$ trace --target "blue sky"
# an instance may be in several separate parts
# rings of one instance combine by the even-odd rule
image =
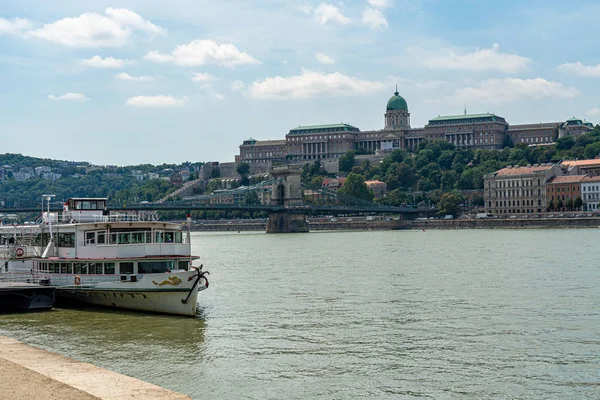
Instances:
[[[365,130],[382,128],[386,102],[396,86],[408,102],[412,127],[422,127],[432,117],[462,113],[465,105],[469,113],[494,112],[513,124],[565,120],[573,116],[600,123],[600,53],[598,49],[600,2],[593,0],[562,1],[470,0],[362,0],[339,2],[266,0],[193,1],[97,0],[93,2],[22,0],[15,2],[0,0],[0,130],[3,140],[1,152],[118,165],[177,163],[185,161],[232,161],[244,138],[281,139],[294,126],[346,122]]]

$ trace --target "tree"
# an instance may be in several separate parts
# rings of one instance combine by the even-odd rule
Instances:
[[[508,134],[506,134],[503,141],[502,146],[502,148],[511,148],[515,145],[514,144],[512,140]]]
[[[249,179],[248,177],[250,169],[250,165],[247,163],[243,162],[238,164],[236,168],[236,172],[240,175],[241,179],[241,185],[246,186],[250,184]]]
[[[346,178],[343,187],[338,191],[343,194],[360,199],[371,201],[373,200],[374,194],[373,192],[366,184],[363,176],[359,174],[354,173],[350,173]]]
[[[548,211],[554,211],[555,207],[555,205],[554,200],[551,200],[548,205],[547,210]]]
[[[574,203],[572,199],[568,199],[565,204],[566,207],[568,211],[572,211],[573,209]]]
[[[449,192],[442,195],[440,200],[437,205],[439,215],[450,215],[457,216],[460,212],[460,204],[462,200],[460,196],[453,192]]]
[[[251,205],[254,204],[260,204],[260,200],[256,191],[252,190],[248,191],[247,191],[245,195],[245,204]]]
[[[354,162],[356,153],[354,150],[350,150],[340,157],[339,162],[339,170],[345,172],[350,172],[353,166],[354,166]]]
[[[575,209],[580,210],[582,209],[583,203],[582,198],[578,196],[575,200],[574,205]]]
[[[563,200],[559,198],[557,204],[557,209],[558,211],[562,211],[564,206]]]
[[[570,150],[575,144],[575,140],[571,135],[567,135],[557,139],[556,144],[556,149],[560,151],[561,150]]]
[[[471,204],[474,206],[483,207],[485,203],[484,204],[484,199],[480,194],[476,193],[472,196],[471,200]]]

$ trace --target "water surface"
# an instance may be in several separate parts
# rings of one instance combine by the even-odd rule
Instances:
[[[521,399],[600,398],[600,259],[597,248],[598,229],[571,230],[465,230],[443,231],[323,232],[306,234],[266,235],[261,233],[193,234],[193,247],[210,273],[210,289],[199,294],[201,315],[196,319],[97,309],[79,310],[60,309],[43,313],[0,315],[0,333],[38,346],[188,394],[195,399],[408,399],[420,397],[440,399],[516,398]]]

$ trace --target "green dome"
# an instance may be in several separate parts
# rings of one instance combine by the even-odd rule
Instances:
[[[400,94],[396,91],[392,97],[388,100],[386,110],[389,111],[399,110],[404,111],[408,111],[408,108],[406,100],[402,97],[398,95]]]

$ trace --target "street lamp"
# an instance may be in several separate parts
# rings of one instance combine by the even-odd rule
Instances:
[[[42,197],[42,214],[44,210],[43,211],[44,200],[46,200],[47,204],[47,211],[49,214],[50,210],[50,202],[52,198],[56,197],[56,195],[47,194],[43,194]]]

